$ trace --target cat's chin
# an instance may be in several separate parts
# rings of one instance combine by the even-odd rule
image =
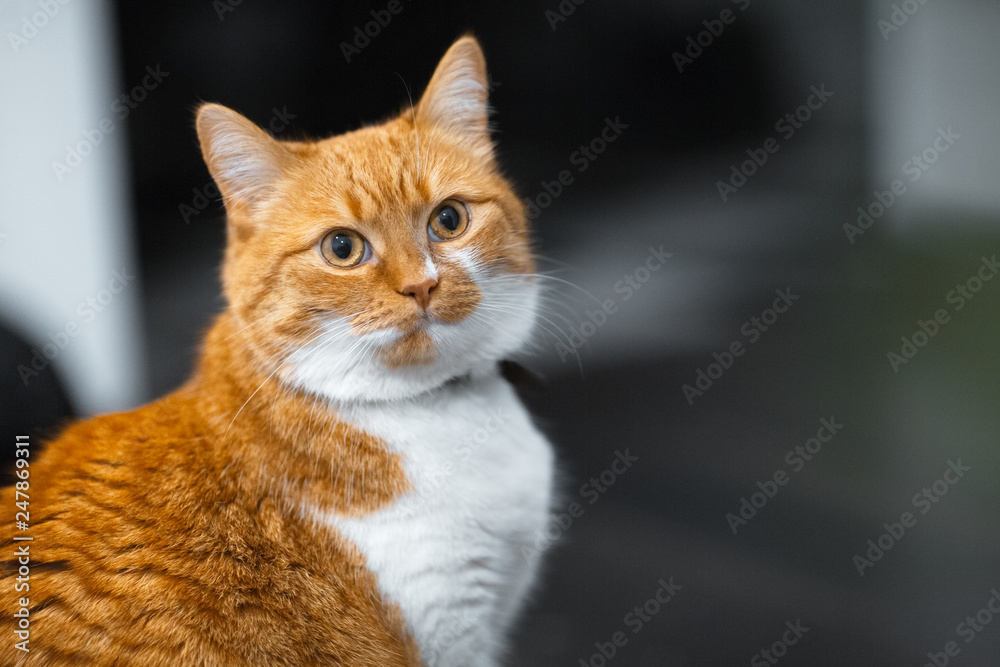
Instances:
[[[466,325],[433,325],[426,328],[433,347],[426,358],[410,359],[411,364],[393,356],[400,341],[406,340],[407,335],[380,331],[363,337],[371,340],[354,343],[359,346],[369,345],[375,351],[348,360],[344,355],[320,342],[297,351],[290,358],[282,375],[283,381],[290,386],[325,398],[334,403],[405,400],[434,390],[458,378],[496,373],[499,362],[523,348],[531,333],[530,325],[515,331],[508,328],[504,333],[485,336],[470,323]]]

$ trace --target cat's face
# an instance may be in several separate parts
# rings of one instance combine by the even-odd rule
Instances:
[[[391,399],[416,394],[471,371],[485,369],[525,344],[534,324],[537,290],[525,216],[520,202],[497,170],[487,126],[487,78],[481,50],[468,36],[456,42],[441,61],[421,102],[392,121],[317,142],[277,142],[237,113],[217,105],[204,105],[198,113],[198,131],[206,161],[226,200],[230,228],[222,283],[241,338],[252,348],[256,363],[288,383],[335,400]]]

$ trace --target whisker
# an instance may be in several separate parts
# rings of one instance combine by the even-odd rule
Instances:
[[[582,361],[569,335],[553,322],[547,318],[536,313],[535,316],[539,317],[556,329],[562,336],[562,338],[546,326],[536,321],[534,324],[554,337],[558,343],[562,343],[568,348],[573,350],[582,374]],[[527,319],[527,315],[523,311],[519,311],[515,309],[499,307],[494,307],[493,310],[499,312],[509,315],[519,315]],[[490,306],[484,306],[484,308],[490,308]]]
[[[279,370],[291,360],[293,353],[289,353],[283,362],[276,367],[265,379],[251,395],[247,400],[240,408],[235,415],[224,435],[222,440],[224,443],[228,434],[239,415],[246,406],[260,390]],[[324,334],[321,332],[305,343],[306,345]]]
[[[397,71],[396,73],[405,87],[410,105],[411,115],[416,143],[417,169],[417,175],[416,179],[419,183],[420,177],[421,164],[420,157],[420,143],[419,134],[417,130],[417,125],[415,117],[415,112],[411,92],[409,87],[401,75]]]

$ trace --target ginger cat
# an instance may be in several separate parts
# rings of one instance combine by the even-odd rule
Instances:
[[[524,346],[533,330],[538,290],[523,205],[498,170],[488,129],[486,64],[476,39],[463,36],[445,54],[418,105],[386,122],[316,142],[278,142],[238,113],[213,103],[198,109],[197,128],[203,156],[225,199],[229,233],[221,277],[228,308],[213,322],[194,376],[176,392],[130,412],[100,416],[73,425],[29,463],[30,529],[15,528],[15,488],[2,491],[4,550],[1,665],[167,666],[199,665],[490,666],[504,658],[505,638],[536,575],[536,559],[527,557],[547,519],[552,495],[553,454],[498,369],[499,360]],[[31,572],[14,592],[25,559]]]

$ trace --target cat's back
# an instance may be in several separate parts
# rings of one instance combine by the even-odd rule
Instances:
[[[2,489],[0,503],[11,510],[0,525],[4,536],[31,537],[27,540],[6,540],[0,585],[26,600],[29,651],[18,650],[11,641],[0,645],[0,665],[286,665],[335,664],[352,654],[360,665],[407,665],[410,652],[394,610],[378,604],[374,581],[351,546],[332,540],[316,541],[309,528],[284,509],[273,493],[249,493],[199,411],[196,399],[177,394],[130,412],[98,417],[72,425],[29,464],[29,487]],[[27,530],[19,530],[14,522],[15,501],[28,499]],[[0,621],[6,628],[17,621],[9,604],[0,611]]]

